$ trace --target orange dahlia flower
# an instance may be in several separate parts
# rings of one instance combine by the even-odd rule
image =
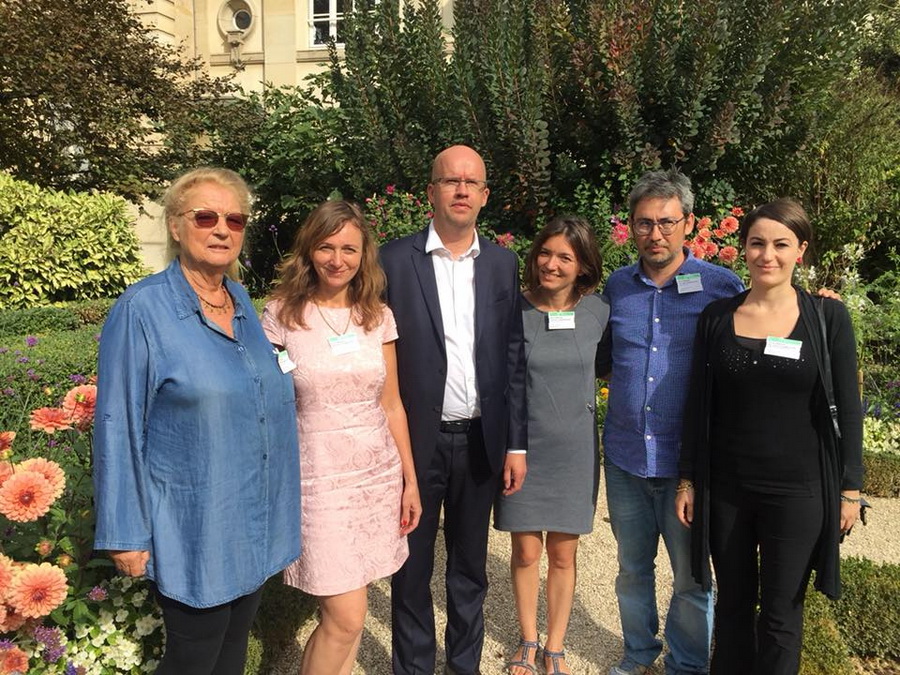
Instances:
[[[13,561],[5,555],[0,554],[0,607],[2,607],[13,577]],[[2,623],[2,619],[0,619],[0,623]]]
[[[4,452],[10,449],[14,440],[16,436],[16,432],[10,431],[0,432],[0,452]]]
[[[1,622],[0,620],[0,634],[5,633],[10,633],[15,631],[22,627],[26,622],[26,618],[19,613],[13,608],[7,605],[3,605],[3,617]]]
[[[19,648],[15,646],[7,646],[0,649],[0,673],[27,673],[29,664],[27,655]]]
[[[31,458],[18,463],[18,470],[23,471],[32,471],[41,474],[48,482],[52,489],[52,498],[54,501],[61,496],[65,487],[66,481],[65,473],[57,462],[43,458]]]
[[[97,387],[91,384],[77,386],[72,389],[65,395],[62,407],[72,422],[78,429],[85,430],[92,424],[94,417]]]
[[[7,460],[0,460],[0,485],[2,485],[5,481],[8,478],[14,473],[14,469],[11,463]]]
[[[37,618],[45,616],[62,604],[68,594],[68,588],[65,573],[59,568],[47,562],[39,564],[28,564],[15,575],[8,594],[8,601],[12,608],[26,618]]]
[[[30,423],[31,429],[43,431],[49,434],[52,434],[59,430],[71,429],[71,420],[68,414],[62,408],[56,408],[46,407],[32,411],[30,418]]]
[[[30,522],[46,514],[54,500],[52,485],[42,474],[34,471],[17,471],[0,485],[0,512],[10,520],[17,522]]]

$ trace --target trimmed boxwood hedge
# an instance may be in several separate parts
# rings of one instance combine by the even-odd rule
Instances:
[[[864,493],[874,496],[885,497],[900,497],[900,455],[882,452],[863,452],[863,461],[865,469],[863,488]]]

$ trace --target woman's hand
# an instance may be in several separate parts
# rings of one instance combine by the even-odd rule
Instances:
[[[149,551],[111,551],[109,554],[119,572],[131,577],[140,577],[145,575],[147,563],[150,557]]]
[[[840,519],[840,530],[842,534],[847,533],[853,526],[859,517],[860,511],[860,495],[858,490],[851,491],[842,491],[841,496],[853,501],[841,500]]]
[[[686,527],[690,527],[693,520],[694,494],[694,489],[693,485],[681,480],[676,490],[675,501],[675,506],[676,514],[680,522]]]
[[[422,512],[422,508],[417,484],[415,480],[405,481],[401,502],[401,511],[400,532],[401,536],[406,535],[415,530],[419,523],[420,517]]]

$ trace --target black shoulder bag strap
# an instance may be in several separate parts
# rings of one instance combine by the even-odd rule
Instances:
[[[841,433],[838,420],[838,411],[834,394],[829,343],[823,308],[824,298],[818,298],[818,302],[814,303],[820,328],[822,341],[823,375],[823,383],[831,417],[836,439],[841,439]]]

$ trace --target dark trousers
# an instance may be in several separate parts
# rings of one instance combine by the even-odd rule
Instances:
[[[499,486],[499,477],[492,473],[487,463],[480,426],[476,425],[469,433],[439,433],[436,451],[429,467],[417,467],[423,512],[418,528],[408,538],[410,554],[404,566],[392,577],[393,672],[397,675],[431,675],[435,672],[436,646],[434,614],[430,586],[434,565],[434,550],[442,504],[444,511],[444,533],[447,561],[445,580],[448,618],[445,636],[446,663],[448,671],[462,675],[478,674],[484,637],[483,605],[487,590],[486,562],[489,520],[492,504]]]
[[[154,583],[153,589],[162,611],[166,634],[166,645],[163,657],[156,671],[156,675],[243,675],[250,629],[262,597],[262,587],[255,592],[219,606],[201,609],[194,608],[162,595]]]
[[[714,675],[796,675],[799,669],[802,640],[804,598],[823,521],[822,497],[818,485],[806,496],[764,494],[729,486],[715,485],[711,493],[710,530],[710,548],[716,575],[718,593],[715,610],[714,649],[710,673]]]

